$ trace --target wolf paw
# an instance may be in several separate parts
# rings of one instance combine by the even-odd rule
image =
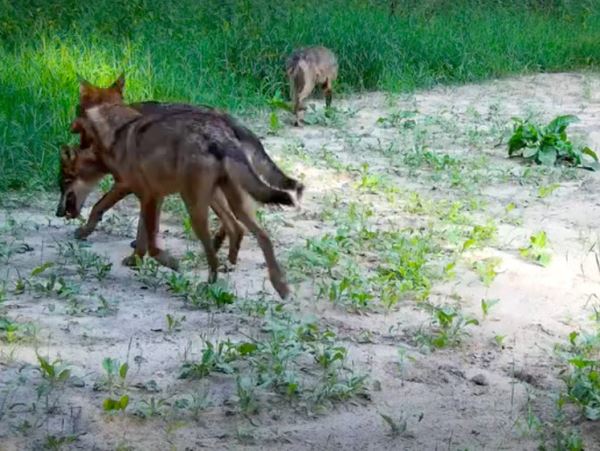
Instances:
[[[175,271],[179,271],[179,263],[177,259],[169,254],[168,252],[161,250],[157,254],[153,256],[160,264],[171,269]]]
[[[288,285],[284,282],[283,282],[276,284],[275,288],[278,293],[283,300],[284,300],[289,296],[290,292]]]
[[[122,264],[125,266],[130,267],[134,267],[137,265],[137,261],[135,253],[126,257],[122,260]]]
[[[74,235],[75,239],[82,240],[86,239],[91,233],[93,231],[83,226],[75,230]]]

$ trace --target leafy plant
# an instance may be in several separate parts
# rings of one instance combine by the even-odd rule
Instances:
[[[566,130],[569,125],[580,120],[571,114],[557,117],[544,127],[539,126],[527,120],[513,118],[513,134],[509,140],[508,147],[509,157],[519,156],[529,161],[548,166],[552,166],[556,164],[567,164],[571,166],[579,166],[593,170],[600,169],[597,154],[588,147],[578,148],[567,138]],[[591,162],[587,160],[586,156],[592,158]]]
[[[488,316],[490,309],[495,305],[501,301],[498,299],[481,299],[481,307],[484,319]]]
[[[158,289],[166,278],[165,271],[161,269],[160,264],[155,259],[149,258],[142,259],[135,255],[136,263],[134,269],[136,278],[144,285],[150,288],[154,291]]]
[[[112,392],[116,388],[124,388],[129,366],[127,362],[121,363],[116,359],[107,357],[102,360],[102,368],[104,369],[106,378],[105,383],[107,389]]]
[[[70,376],[70,370],[64,367],[64,366],[60,360],[56,360],[51,362],[38,354],[37,357],[40,367],[40,372],[43,378],[49,382],[54,385],[58,383],[62,383],[66,381]]]
[[[229,341],[221,342],[214,344],[209,341],[205,341],[205,346],[201,353],[200,361],[196,362],[184,362],[179,378],[182,379],[200,379],[208,376],[214,371],[230,374],[234,372],[234,370],[230,363],[237,359],[239,355],[237,351],[236,345]]]
[[[549,185],[541,186],[538,189],[538,197],[541,198],[545,198],[552,194],[554,191],[560,187],[560,183],[554,183]]]
[[[441,307],[432,305],[427,307],[431,314],[431,324],[432,330],[430,334],[420,332],[417,338],[421,343],[438,349],[456,346],[460,344],[465,336],[468,335],[467,327],[480,324],[475,318],[465,317],[460,311],[455,308],[448,306]]]
[[[497,275],[497,268],[502,262],[501,258],[497,257],[490,257],[474,262],[473,264],[473,268],[478,275],[480,279],[486,287],[489,287]]]
[[[106,278],[110,272],[112,264],[107,257],[99,255],[85,248],[83,243],[76,242],[59,243],[59,254],[66,259],[67,263],[71,263],[75,264],[77,273],[82,279],[86,278],[87,274],[91,272],[94,278],[100,281]]]
[[[70,444],[76,442],[78,436],[72,435],[57,436],[55,435],[48,435],[43,443],[42,448],[45,450],[57,451]]]
[[[178,318],[173,315],[169,314],[166,315],[167,327],[167,333],[172,333],[176,331],[180,331],[181,329],[182,323],[186,320],[186,316],[182,316]]]
[[[258,404],[256,394],[256,380],[252,377],[238,375],[236,378],[236,391],[240,410],[245,414],[252,414],[258,412]]]
[[[168,398],[157,398],[153,396],[148,400],[144,399],[139,402],[136,407],[134,414],[135,415],[142,418],[152,417],[156,417],[164,415],[167,408],[171,406]]]
[[[183,273],[173,271],[167,276],[166,283],[169,290],[176,295],[184,295],[189,292],[192,285],[191,279],[188,279]]]
[[[222,307],[233,304],[235,302],[236,298],[235,294],[230,291],[223,280],[218,280],[217,282],[210,284],[202,282],[189,286],[184,296],[186,302],[194,308],[209,308],[213,306]]]
[[[17,333],[19,329],[19,324],[4,316],[0,316],[0,338],[5,338],[8,343],[16,342],[17,338]]]
[[[545,231],[541,231],[536,233],[530,237],[530,243],[528,247],[519,248],[520,255],[525,258],[533,261],[542,266],[548,266],[551,260],[551,254],[548,250],[548,239]]]
[[[593,334],[582,334],[578,332],[573,332],[568,336],[569,344],[562,354],[567,366],[563,374],[563,379],[567,387],[566,399],[579,405],[589,420],[600,420],[600,361],[598,357],[600,350],[600,331]]]
[[[118,399],[108,398],[104,399],[102,406],[103,406],[103,410],[107,412],[118,411],[124,412],[127,407],[129,403],[129,395],[123,395]]]
[[[43,383],[39,384],[36,390],[38,398],[44,399],[46,412],[49,413],[54,411],[59,400],[58,397],[52,396],[57,389],[63,386],[70,376],[70,371],[64,363],[60,360],[51,361],[37,354],[37,359],[40,367],[38,368],[43,379]]]

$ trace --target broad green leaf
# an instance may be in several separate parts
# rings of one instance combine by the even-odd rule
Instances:
[[[102,366],[104,370],[105,370],[107,374],[113,374],[114,372],[114,367],[115,365],[113,359],[107,357],[102,360]]]
[[[579,333],[575,331],[574,331],[569,334],[569,341],[572,346],[575,346],[576,344],[576,340],[579,335]]]
[[[128,371],[128,365],[127,363],[123,363],[120,367],[119,371],[119,375],[121,379],[125,379]]]
[[[472,239],[467,239],[464,243],[462,249],[464,251],[468,249],[473,246],[476,242],[476,240],[471,238]]]
[[[128,405],[129,403],[129,399],[128,395],[123,395],[120,399],[118,405],[119,403],[119,406],[120,410],[124,411]]]
[[[254,353],[257,349],[258,348],[257,344],[253,343],[246,342],[239,345],[238,346],[238,352],[243,356],[248,355]]]
[[[31,276],[36,276],[42,273],[49,268],[50,268],[55,265],[54,264],[53,262],[47,262],[33,269],[31,273]]]
[[[540,163],[546,166],[552,166],[555,164],[557,157],[557,153],[555,149],[549,149],[544,151],[540,151],[537,155],[537,159],[538,159]]]
[[[545,130],[550,133],[563,133],[566,128],[571,124],[579,121],[579,117],[572,115],[563,115],[557,117],[548,124]]]
[[[64,382],[70,377],[70,370],[66,369],[64,369],[59,373],[58,378],[59,381]]]
[[[595,160],[596,162],[598,161],[598,157],[596,153],[591,149],[589,147],[585,147],[580,151],[584,154],[589,156]]]
[[[599,419],[600,419],[600,408],[598,407],[594,407],[586,406],[585,409],[585,416],[590,420],[595,421]]]
[[[114,401],[116,400],[110,398],[106,398],[103,402],[103,410],[105,411],[109,411],[116,410],[117,408],[117,401]]]
[[[600,171],[600,163],[596,162],[585,162],[585,161],[581,163],[582,167],[583,168],[592,171]]]
[[[545,267],[549,265],[551,260],[551,258],[549,254],[541,254],[538,258],[538,263]]]
[[[537,155],[540,151],[537,147],[529,147],[524,150],[523,150],[522,154],[523,158],[529,159]]]
[[[49,377],[49,378],[53,378],[55,374],[55,370],[54,366],[49,363],[46,359],[38,355],[37,357],[41,367],[43,370],[43,374]]]

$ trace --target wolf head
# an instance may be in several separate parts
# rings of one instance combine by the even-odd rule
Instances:
[[[71,132],[80,134],[81,139],[80,148],[91,146],[97,151],[108,151],[112,146],[115,131],[127,121],[134,120],[142,114],[138,111],[125,105],[123,100],[124,76],[122,73],[118,79],[108,87],[104,88],[95,86],[80,78],[79,102],[76,117],[71,126]]]
[[[58,217],[76,218],[80,215],[81,209],[86,199],[89,194],[107,172],[95,155],[91,148],[82,148],[62,146],[60,154],[59,186],[61,194],[56,213]]]
[[[123,72],[111,85],[105,88],[98,87],[93,85],[86,80],[82,78],[79,79],[80,84],[79,95],[79,109],[82,111],[94,106],[102,104],[122,104],[124,99],[123,92],[125,84],[125,77]]]

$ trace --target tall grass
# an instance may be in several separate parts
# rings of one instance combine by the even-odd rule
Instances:
[[[214,105],[237,111],[260,107],[278,90],[287,92],[283,67],[286,55],[295,47],[319,43],[333,48],[340,60],[339,89],[346,92],[365,89],[408,90],[443,83],[459,83],[531,71],[551,71],[594,66],[600,64],[600,3],[595,0],[526,0],[517,2],[497,0],[274,0],[182,0],[167,2],[160,0],[64,0],[0,0],[0,189],[47,188],[55,184],[58,144],[75,140],[67,131],[77,98],[76,72],[99,84],[109,83],[123,69],[127,76],[126,92],[129,99],[177,100]],[[391,16],[390,5],[396,5]]]

